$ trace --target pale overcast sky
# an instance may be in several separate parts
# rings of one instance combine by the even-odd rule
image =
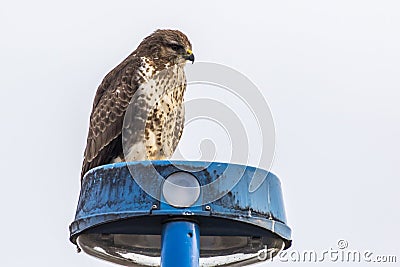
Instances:
[[[276,153],[272,169],[280,178],[283,186],[288,222],[293,231],[293,251],[314,250],[319,253],[337,247],[337,240],[345,239],[353,250],[370,250],[376,255],[396,255],[400,262],[399,238],[400,138],[400,3],[396,1],[337,0],[333,1],[200,1],[194,2],[172,1],[3,1],[0,10],[0,86],[2,101],[0,106],[1,126],[0,140],[2,184],[1,188],[2,218],[1,266],[34,266],[49,267],[94,266],[98,267],[111,265],[83,254],[76,254],[74,246],[69,241],[68,227],[73,219],[79,192],[79,177],[88,124],[88,119],[95,91],[105,74],[133,51],[142,39],[157,28],[179,29],[187,34],[192,42],[196,60],[214,62],[229,66],[243,73],[255,83],[268,101],[274,117],[276,129]],[[331,263],[327,261],[320,266],[360,266],[354,263]],[[288,264],[275,261],[258,266],[284,266]],[[310,263],[292,263],[296,266],[308,266]]]

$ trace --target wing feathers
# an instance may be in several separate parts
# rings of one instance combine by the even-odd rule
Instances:
[[[139,69],[140,61],[129,57],[106,75],[102,82],[97,90],[94,100],[92,112],[90,118],[90,123],[87,141],[87,145],[85,150],[81,176],[83,176],[90,168],[108,163],[115,157],[122,153],[121,139],[121,131],[125,112],[132,96],[136,91],[138,87],[137,79],[134,79],[134,75],[138,75],[132,70]]]

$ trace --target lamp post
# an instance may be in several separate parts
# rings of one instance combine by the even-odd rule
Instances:
[[[199,266],[200,250],[200,233],[198,223],[191,221],[187,221],[183,219],[177,219],[177,220],[166,222],[163,226],[162,231],[161,260],[161,267],[184,266],[197,267]]]
[[[279,179],[272,173],[252,167],[240,165],[214,162],[164,161],[144,161],[142,162],[118,163],[97,167],[86,174],[83,181],[75,218],[70,227],[70,240],[89,255],[125,266],[226,266],[238,263],[243,266],[273,257],[281,250],[291,246],[291,230],[287,225],[280,183]],[[162,186],[154,186],[154,191],[152,195],[145,191],[137,182],[141,177],[151,182],[150,169],[155,169],[163,179]],[[249,185],[256,171],[267,177],[255,192],[248,192]],[[222,197],[208,202],[204,186],[214,182],[214,194],[221,193]],[[228,190],[219,179],[223,177],[226,181],[240,174],[235,184]]]

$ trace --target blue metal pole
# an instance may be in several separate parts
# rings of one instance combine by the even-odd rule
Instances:
[[[163,225],[162,234],[161,257],[161,267],[199,267],[200,245],[200,233],[198,224],[191,221],[177,220],[167,222]]]

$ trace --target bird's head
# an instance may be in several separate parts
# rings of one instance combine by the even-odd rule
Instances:
[[[139,46],[137,50],[138,55],[147,57],[151,58],[154,62],[158,62],[162,64],[177,64],[184,65],[187,60],[194,62],[194,55],[192,51],[192,46],[186,35],[181,32],[177,30],[156,30],[156,31],[144,39]]]

